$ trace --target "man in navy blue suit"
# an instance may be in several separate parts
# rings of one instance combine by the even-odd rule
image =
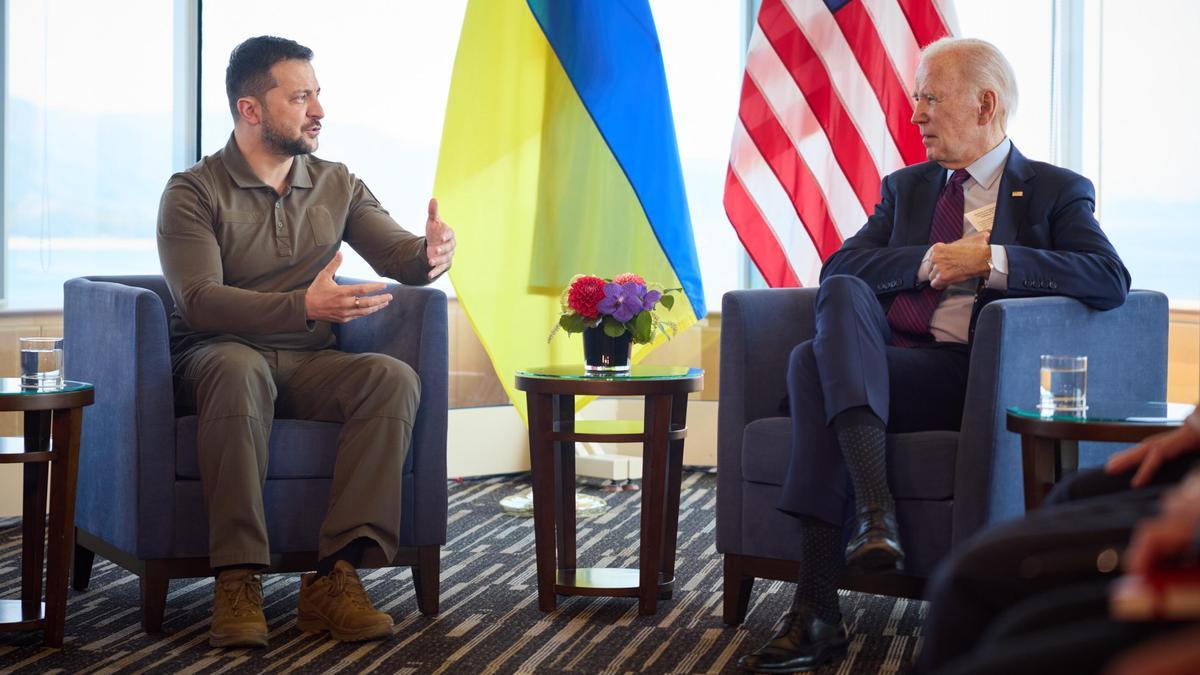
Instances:
[[[885,465],[885,433],[959,429],[963,411],[972,329],[981,306],[996,298],[1064,294],[1103,311],[1123,304],[1129,288],[1130,276],[1094,217],[1095,193],[1089,180],[1066,169],[1025,159],[1006,136],[1006,120],[1016,107],[1017,88],[1010,64],[994,46],[980,40],[946,38],[927,46],[918,65],[912,122],[919,127],[929,161],[897,171],[883,179],[880,201],[864,227],[825,262],[816,304],[816,336],[794,348],[787,377],[794,446],[779,508],[801,519],[802,557],[795,598],[779,632],[767,644],[738,662],[743,669],[759,672],[788,672],[811,669],[841,656],[847,643],[835,586],[846,565],[867,572],[897,570],[904,562]],[[843,550],[843,523],[853,517],[851,536]]]

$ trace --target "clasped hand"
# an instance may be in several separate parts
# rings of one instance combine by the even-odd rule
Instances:
[[[930,285],[935,289],[942,290],[954,284],[973,278],[985,278],[991,269],[988,265],[991,255],[989,242],[990,231],[971,233],[952,243],[935,243],[931,251]]]

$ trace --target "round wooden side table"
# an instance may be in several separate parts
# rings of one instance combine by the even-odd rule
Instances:
[[[2,378],[0,382],[0,411],[24,411],[24,437],[0,437],[0,464],[24,463],[22,530],[22,579],[20,600],[0,600],[0,631],[44,629],[44,644],[59,648],[63,641],[67,597],[68,569],[73,547],[73,530],[82,408],[94,402],[93,386],[87,383],[68,381],[58,388],[32,388],[21,385],[19,378]],[[46,564],[45,603],[42,602],[42,572],[44,547]],[[46,540],[47,475],[49,474],[49,536]]]
[[[703,388],[703,370],[684,367],[636,365],[624,375],[599,375],[586,373],[582,365],[525,369],[516,372],[516,388],[527,393],[534,502],[534,521],[539,609],[546,612],[555,610],[558,595],[639,597],[639,614],[655,614],[659,598],[669,598],[673,589],[680,492],[688,394]],[[575,487],[574,443],[579,442],[641,443],[643,447],[643,474],[641,496],[639,568],[576,568]],[[644,420],[576,421],[574,396],[641,396],[645,398]]]
[[[1007,429],[1021,435],[1025,506],[1027,511],[1038,508],[1045,497],[1057,482],[1078,468],[1078,441],[1138,442],[1152,435],[1178,428],[1194,407],[1184,404],[1136,401],[1105,401],[1091,405],[1085,412],[1043,412],[1036,407],[1007,407]]]

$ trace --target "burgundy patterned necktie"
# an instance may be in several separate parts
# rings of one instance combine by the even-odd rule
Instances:
[[[892,345],[909,347],[933,341],[929,328],[931,318],[944,292],[928,286],[921,289],[903,291],[894,300],[887,314],[887,319],[892,331]],[[953,242],[963,236],[964,199],[963,183],[970,176],[964,168],[954,171],[949,181],[944,187],[936,204],[929,237],[929,244]]]

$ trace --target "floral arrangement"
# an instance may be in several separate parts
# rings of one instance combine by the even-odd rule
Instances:
[[[560,328],[568,333],[582,333],[585,329],[602,327],[606,335],[616,338],[629,331],[635,344],[650,343],[658,331],[669,339],[674,335],[677,327],[675,323],[662,320],[655,311],[660,306],[670,311],[674,303],[673,293],[680,292],[682,288],[664,289],[657,285],[648,286],[643,277],[632,273],[624,273],[610,280],[590,275],[576,275],[561,296],[562,311],[558,323],[549,335],[551,339]]]

